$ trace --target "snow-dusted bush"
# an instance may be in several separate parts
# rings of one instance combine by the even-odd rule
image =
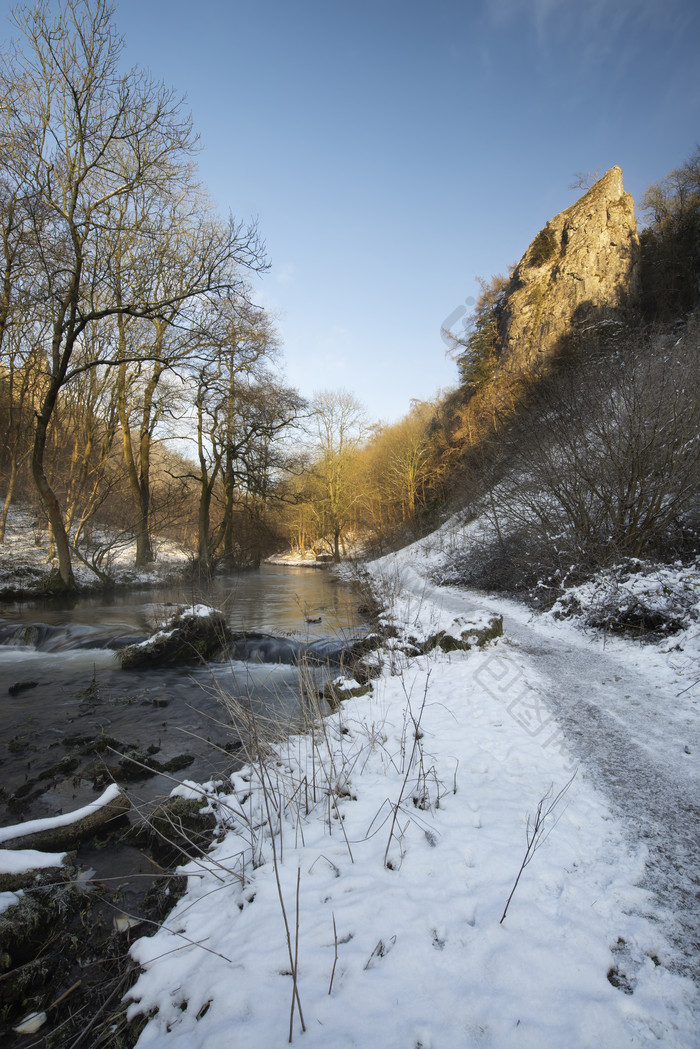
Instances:
[[[595,575],[590,581],[566,590],[553,606],[552,613],[557,618],[576,617],[586,625],[610,631],[663,635],[671,634],[687,628],[700,619],[700,565],[697,560],[693,566],[665,566],[649,562],[631,559]]]

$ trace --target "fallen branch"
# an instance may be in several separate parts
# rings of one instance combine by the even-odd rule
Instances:
[[[28,849],[51,851],[74,845],[95,833],[100,827],[123,816],[131,807],[128,797],[116,784],[112,784],[99,798],[78,810],[51,818],[34,820],[21,824],[0,829],[0,847],[11,850]]]

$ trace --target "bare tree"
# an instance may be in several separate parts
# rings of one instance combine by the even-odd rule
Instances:
[[[290,472],[298,468],[298,455],[286,438],[306,409],[306,402],[297,391],[275,376],[269,373],[260,375],[248,386],[239,402],[241,429],[238,450],[239,474],[239,488],[249,530],[248,557],[258,564],[264,553],[264,545],[268,537],[268,512],[271,504],[277,504],[282,497],[283,480]]]
[[[680,167],[671,171],[665,178],[649,187],[642,200],[642,206],[648,225],[642,232],[642,280],[643,304],[648,317],[658,320],[672,320],[688,313],[700,304],[700,145],[696,147],[688,160]]]
[[[0,542],[4,541],[6,521],[25,445],[32,395],[36,390],[37,376],[36,335],[26,317],[26,302],[29,294],[31,266],[31,229],[22,186],[13,185],[3,178],[0,182],[0,375],[5,403],[4,422],[0,435],[2,442],[1,465],[7,469],[4,503],[0,515]]]
[[[426,402],[415,402],[409,413],[399,422],[381,431],[376,442],[383,455],[382,483],[385,504],[395,507],[395,515],[401,523],[414,519],[419,510],[424,507],[429,459],[428,427],[434,410],[432,405]]]
[[[1,387],[2,391],[2,416],[4,423],[0,437],[2,441],[2,451],[0,461],[5,469],[5,496],[0,513],[0,543],[4,542],[7,518],[13,498],[18,477],[28,457],[28,449],[31,440],[32,410],[41,390],[42,360],[35,341],[17,324],[13,324],[5,333],[3,342]]]
[[[151,500],[150,461],[152,442],[164,416],[172,415],[177,401],[178,382],[168,382],[168,377],[191,372],[194,361],[207,361],[219,336],[212,330],[212,317],[220,317],[233,295],[242,300],[244,283],[239,271],[250,265],[261,267],[254,229],[219,221],[202,195],[191,185],[188,200],[169,199],[160,191],[158,199],[150,202],[143,193],[139,209],[157,213],[161,236],[151,253],[148,268],[141,266],[142,252],[140,231],[128,228],[113,237],[112,251],[117,297],[122,302],[134,281],[140,283],[139,296],[162,304],[158,311],[146,319],[122,313],[118,316],[117,398],[125,466],[136,513],[136,562],[140,567],[154,560],[150,532]],[[204,293],[218,292],[224,299]]]
[[[157,203],[163,195],[171,201],[187,194],[191,181],[191,160],[196,143],[190,119],[179,98],[143,71],[119,72],[122,44],[115,31],[112,9],[105,0],[63,0],[53,15],[46,0],[40,0],[32,7],[19,7],[13,21],[24,39],[11,50],[0,66],[0,136],[7,180],[12,187],[23,187],[33,227],[37,308],[49,326],[46,390],[36,413],[31,472],[52,526],[59,566],[58,587],[75,588],[69,539],[61,507],[44,468],[47,439],[60,391],[75,375],[105,362],[82,358],[74,364],[74,354],[88,327],[114,315],[161,318],[169,306],[211,289],[225,289],[232,281],[232,262],[258,263],[262,255],[254,231],[239,232],[231,225],[217,254],[200,259],[199,277],[183,288],[163,288],[144,279],[164,238]],[[133,251],[117,287],[112,253],[116,234],[135,234]]]
[[[198,551],[200,565],[208,570],[217,551],[223,543],[223,558],[232,564],[240,557],[241,537],[236,535],[234,521],[236,508],[245,508],[252,526],[252,559],[258,559],[267,506],[273,488],[273,476],[287,466],[280,439],[302,410],[305,403],[298,393],[275,376],[270,367],[278,347],[277,335],[268,316],[240,296],[221,304],[216,321],[210,324],[209,346],[210,358],[202,367],[198,376],[197,409],[198,451],[200,470],[199,532]],[[223,509],[216,527],[211,524],[211,503],[218,482],[223,496]]]
[[[243,299],[234,297],[212,305],[208,315],[203,318],[202,345],[208,351],[197,375],[196,409],[197,413],[197,450],[200,469],[200,492],[198,518],[198,557],[200,566],[208,572],[215,554],[226,535],[227,555],[233,558],[233,516],[236,482],[237,430],[239,391],[250,379],[266,352],[273,353],[277,342],[267,340],[272,334],[259,311],[257,329],[253,318],[254,312]],[[223,490],[224,509],[216,528],[212,528],[211,505],[217,482]]]
[[[575,172],[572,181],[567,187],[572,190],[587,191],[597,182],[601,174],[601,169],[598,168],[593,171],[583,172]]]
[[[367,432],[364,408],[349,391],[324,390],[316,394],[312,403],[312,425],[316,453],[316,471],[319,481],[318,510],[323,522],[322,534],[330,536],[335,561],[340,561],[341,547],[360,495],[359,491],[352,483],[352,471],[355,454]]]
[[[117,433],[116,407],[110,382],[109,368],[89,368],[63,388],[57,408],[54,429],[64,452],[62,466],[65,474],[64,491],[65,521],[68,532],[74,531],[74,543],[89,534],[91,521],[112,487],[108,474],[114,475],[116,465],[112,454]],[[86,331],[85,336],[100,337],[100,330],[95,325]],[[99,347],[89,347],[89,355],[101,352]]]

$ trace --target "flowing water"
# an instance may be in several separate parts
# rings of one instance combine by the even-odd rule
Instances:
[[[336,659],[348,641],[364,632],[356,594],[326,571],[269,565],[214,580],[208,590],[180,588],[77,597],[69,602],[34,602],[0,607],[0,826],[76,808],[97,796],[94,792],[112,779],[122,781],[134,803],[147,805],[173,788],[173,779],[205,780],[224,771],[238,745],[221,702],[222,693],[242,697],[255,706],[271,707],[282,717],[292,717],[299,704],[299,661],[309,657],[316,663]],[[226,661],[176,668],[121,670],[116,648],[145,638],[174,611],[172,605],[204,602],[222,610],[238,640]],[[137,763],[155,768],[168,770],[152,776]]]

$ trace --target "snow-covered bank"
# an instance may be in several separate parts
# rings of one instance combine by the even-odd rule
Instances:
[[[4,543],[0,544],[0,599],[28,598],[46,594],[50,586],[50,578],[57,564],[48,558],[48,537],[46,531],[38,526],[34,515],[28,510],[13,506],[9,512]],[[189,564],[188,554],[175,544],[165,541],[155,542],[156,562],[146,568],[138,570],[134,568],[136,545],[132,538],[96,534],[92,554],[103,554],[96,562],[103,571],[107,570],[115,585],[125,587],[145,587],[161,585],[181,576]],[[102,589],[104,585],[96,573],[76,557],[73,566],[75,578],[81,589]]]
[[[289,551],[286,552],[274,554],[265,559],[266,563],[290,567],[326,568],[333,563],[333,559],[331,555],[317,555],[312,552],[302,554]]]
[[[548,636],[570,648],[560,659],[582,660],[583,642],[571,625],[548,621],[533,640],[524,608],[431,584],[435,548],[419,544],[370,567],[391,606],[389,615],[405,631],[385,653],[383,672],[368,696],[350,699],[308,734],[287,739],[235,777],[227,788],[205,786],[203,802],[217,814],[225,834],[206,859],[188,864],[189,890],[154,937],[137,941],[132,952],[145,969],[132,991],[131,1015],[153,1013],[139,1040],[139,1047],[243,1047],[272,1049],[287,1044],[293,1012],[293,1038],[310,1045],[449,1049],[474,1046],[588,1049],[655,1046],[696,1047],[700,1007],[692,981],[678,972],[679,950],[671,943],[674,917],[642,883],[648,851],[617,815],[548,703],[548,674],[536,675],[537,647]],[[407,657],[411,636],[458,624],[463,629],[506,607],[504,638],[480,648]],[[534,852],[526,851],[540,802],[546,809],[563,789]],[[659,689],[673,686],[675,671],[657,651]],[[529,857],[504,919],[500,921],[522,864]]]

